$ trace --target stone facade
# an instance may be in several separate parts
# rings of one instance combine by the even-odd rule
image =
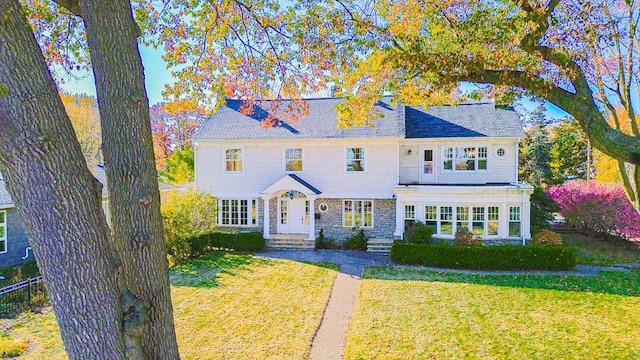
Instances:
[[[333,239],[338,242],[342,242],[355,234],[358,231],[351,228],[346,228],[342,226],[342,199],[334,199],[320,198],[315,201],[315,214],[319,215],[319,219],[316,217],[316,234],[317,236],[322,228],[326,239]],[[396,216],[394,200],[373,200],[374,206],[374,225],[373,229],[364,229],[365,236],[369,238],[381,238],[392,239],[395,227],[395,222]],[[327,203],[328,208],[324,214],[318,210],[318,206],[323,203]]]
[[[29,251],[29,255],[26,259],[22,259],[26,253],[26,249],[29,245],[26,233],[22,222],[15,208],[9,208],[11,209],[0,210],[6,212],[6,220],[7,252],[0,254],[0,267],[2,267],[19,264],[26,261],[35,260],[31,251]]]

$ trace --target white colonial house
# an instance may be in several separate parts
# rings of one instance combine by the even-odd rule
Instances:
[[[300,237],[313,241],[322,229],[326,238],[343,240],[353,235],[354,230],[363,229],[368,237],[382,239],[402,239],[406,222],[421,221],[432,227],[436,238],[453,239],[456,229],[468,229],[490,243],[523,243],[530,238],[530,197],[533,187],[518,182],[518,141],[524,134],[514,109],[487,103],[462,104],[455,106],[434,106],[426,109],[406,106],[391,107],[389,99],[382,99],[375,108],[384,117],[373,121],[374,126],[338,129],[334,108],[342,99],[309,99],[309,114],[293,126],[280,122],[266,130],[259,124],[268,114],[258,106],[250,116],[240,113],[241,100],[228,100],[226,105],[203,124],[194,138],[196,187],[218,198],[218,225],[223,229],[262,231],[266,239]]]

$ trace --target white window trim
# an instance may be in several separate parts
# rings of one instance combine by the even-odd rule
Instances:
[[[375,225],[375,201],[372,199],[343,199],[342,202],[341,214],[342,222],[342,227],[352,229],[354,228],[359,229],[373,229]],[[354,202],[358,201],[362,202],[369,201],[371,202],[371,226],[362,226],[358,227],[354,226],[347,226],[344,221],[345,220],[344,211],[346,201],[350,201]],[[362,206],[363,212],[362,214],[364,223],[364,206]],[[355,224],[355,218],[353,218],[354,222]]]
[[[219,198],[217,204],[216,214],[217,218],[216,222],[218,226],[225,227],[237,227],[239,228],[256,227],[259,225],[260,213],[260,208],[258,198]],[[227,200],[229,201],[236,200],[239,202],[243,200],[247,200],[247,225],[237,224],[223,224],[222,221],[223,214],[222,205],[222,200]],[[255,201],[256,211],[255,224],[253,224],[252,209],[254,200]],[[238,219],[240,223],[240,204],[238,204],[239,208],[238,213]],[[231,222],[231,210],[230,213],[230,218],[229,222]]]
[[[523,216],[522,212],[523,210],[521,205],[513,205],[509,204],[508,206],[507,204],[507,212],[506,216],[507,224],[507,232],[506,237],[510,239],[519,239],[522,237],[523,231]],[[520,225],[520,230],[518,235],[511,235],[510,232],[510,224],[512,223],[519,223]],[[519,210],[518,215],[519,219],[517,220],[511,220],[511,208],[518,208]]]
[[[496,147],[494,151],[493,150],[494,156],[498,159],[504,159],[507,157],[508,153],[508,151],[506,147],[502,146],[497,146],[499,147]],[[505,151],[504,152],[504,154],[502,156],[497,153],[501,150]]]
[[[286,146],[288,147],[283,147],[283,152],[282,150],[283,158],[283,162],[282,164],[283,168],[283,172],[287,174],[291,174],[304,173],[305,169],[305,154],[306,152],[304,147],[300,146]],[[286,166],[287,164],[286,151],[289,149],[300,149],[302,154],[302,170],[300,171],[291,171],[287,170]]]
[[[466,221],[468,228],[472,230],[473,226],[473,207],[480,207],[484,208],[484,235],[480,236],[480,239],[485,240],[501,239],[501,224],[504,218],[499,205],[493,204],[447,204],[421,203],[416,209],[416,215],[418,207],[422,209],[420,218],[418,216],[416,220],[426,224],[426,206],[434,206],[436,209],[436,232],[432,235],[436,238],[447,239],[453,239],[457,230],[457,222],[458,224],[457,211],[457,207],[467,207],[469,210],[469,219]],[[441,207],[452,207],[452,220],[453,234],[441,234],[441,228],[442,221],[441,216]],[[498,207],[498,233],[495,235],[487,235],[489,221],[488,216],[488,207]]]
[[[445,173],[475,173],[479,172],[486,173],[490,172],[490,159],[491,147],[487,145],[457,145],[455,146],[442,146],[440,153],[441,158],[439,159],[440,167],[441,171]],[[475,166],[474,170],[455,170],[456,159],[455,155],[456,153],[455,148],[472,148],[476,149]],[[478,164],[479,160],[478,153],[479,153],[478,149],[483,147],[487,148],[487,153],[486,158],[487,164],[486,169],[478,169]],[[453,149],[452,165],[452,169],[445,169],[444,165],[445,157],[444,153],[447,148]],[[435,156],[435,150],[434,152],[434,158]]]
[[[0,238],[1,241],[4,241],[4,251],[0,251],[0,254],[4,254],[8,252],[8,228],[7,224],[8,224],[7,214],[6,210],[0,210],[0,213],[3,213],[4,222],[0,224],[0,225],[4,227],[4,237]]]
[[[223,148],[223,154],[222,152],[223,162],[222,164],[223,168],[223,174],[230,175],[234,175],[243,174],[246,168],[245,155],[245,148],[242,146],[228,146]],[[242,170],[240,171],[227,171],[227,160],[226,156],[227,150],[231,150],[229,149],[237,149],[241,150],[241,156]]]
[[[344,166],[344,173],[349,174],[363,174],[367,173],[368,169],[368,159],[369,155],[368,150],[366,146],[361,146],[355,145],[353,146],[345,146],[344,149],[343,154],[344,158],[343,162]],[[364,167],[363,171],[350,171],[348,170],[347,161],[347,151],[348,149],[352,149],[355,148],[360,148],[364,150]]]

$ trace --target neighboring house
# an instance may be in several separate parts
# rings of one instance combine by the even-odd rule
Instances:
[[[26,261],[34,260],[23,223],[6,188],[6,183],[0,174],[0,268],[19,264]],[[102,205],[108,220],[110,219],[109,212],[109,206],[106,187],[106,177],[103,166],[99,165],[95,167],[95,177],[103,184],[102,201]]]
[[[342,99],[309,99],[309,115],[301,118],[295,126],[279,122],[273,128],[263,129],[258,123],[268,115],[258,106],[252,115],[244,115],[239,111],[241,101],[228,100],[226,105],[204,123],[194,137],[196,187],[218,198],[218,226],[224,229],[262,231],[266,239],[304,233],[309,241],[315,239],[322,228],[325,237],[342,240],[352,236],[354,230],[363,229],[370,238],[401,239],[407,222],[420,221],[433,228],[436,238],[453,239],[456,229],[464,228],[476,233],[490,243],[521,243],[530,238],[530,196],[533,187],[518,182],[518,141],[524,134],[514,109],[496,106],[492,103],[463,104],[455,106],[434,106],[427,109],[405,106],[391,107],[388,97],[379,102],[375,108],[385,117],[373,121],[374,127],[367,126],[338,129],[335,107]]]

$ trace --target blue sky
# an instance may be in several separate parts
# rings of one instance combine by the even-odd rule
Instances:
[[[161,57],[164,52],[162,49],[155,49],[151,47],[145,47],[141,46],[140,50],[145,71],[145,78],[147,93],[149,98],[150,106],[162,101],[162,94],[165,84],[169,84],[173,82],[171,72],[167,69],[165,64]],[[92,73],[77,73],[73,75],[79,79],[69,78],[65,78],[65,83],[60,85],[61,90],[71,93],[83,93],[95,96],[96,92]]]

